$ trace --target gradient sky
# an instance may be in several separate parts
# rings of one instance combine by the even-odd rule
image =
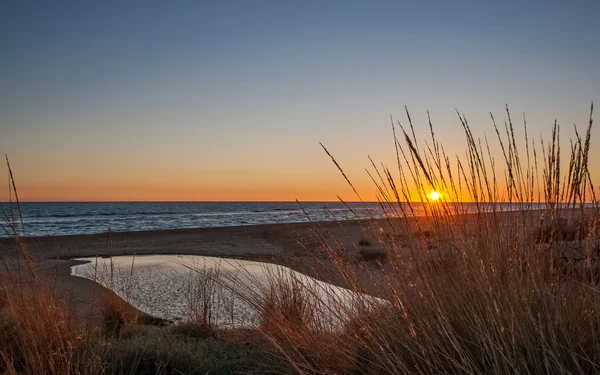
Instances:
[[[600,102],[600,1],[489,2],[411,1],[317,2],[256,1],[125,2],[5,2],[0,3],[0,151],[9,155],[22,201],[165,200],[336,200],[336,194],[353,198],[340,175],[317,143],[323,141],[368,199],[372,191],[365,169],[369,163],[366,155],[393,164],[394,152],[389,119],[390,114],[404,122],[403,108],[406,104],[420,129],[426,130],[425,111],[429,108],[438,135],[449,152],[462,153],[464,143],[454,107],[465,113],[478,135],[492,132],[488,111],[503,119],[503,104],[508,103],[518,119],[526,112],[531,134],[546,136],[555,117],[568,137],[572,125],[586,126],[591,101]],[[600,171],[600,153],[594,148],[591,173]],[[7,200],[8,188],[0,189],[0,200]],[[7,186],[6,172],[1,174],[0,186]]]

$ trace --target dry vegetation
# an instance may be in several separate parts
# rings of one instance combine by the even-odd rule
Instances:
[[[465,158],[447,156],[430,123],[430,140],[419,144],[408,112],[408,126],[393,126],[398,169],[393,171],[373,163],[370,173],[379,193],[380,204],[389,219],[370,223],[365,226],[370,238],[379,242],[383,251],[375,252],[366,238],[361,245],[359,259],[349,260],[347,254],[322,242],[323,250],[345,283],[357,292],[348,299],[311,284],[274,275],[269,286],[243,295],[258,311],[261,323],[248,330],[218,330],[213,326],[214,277],[199,277],[190,292],[190,319],[175,328],[141,328],[109,301],[104,305],[109,319],[117,324],[119,334],[110,336],[80,322],[58,302],[49,287],[37,278],[32,265],[19,281],[4,274],[0,279],[0,372],[36,374],[154,373],[261,372],[404,374],[579,374],[600,373],[600,325],[599,210],[588,167],[592,118],[583,137],[577,131],[567,153],[561,152],[558,125],[554,125],[550,143],[536,143],[528,137],[526,124],[523,133],[515,131],[508,109],[505,127],[496,127],[496,144],[501,151],[501,161],[495,160],[488,139],[475,138],[465,118],[459,115],[467,143]],[[377,299],[359,293],[377,282]],[[442,199],[434,203],[427,200],[432,189],[442,192]],[[518,206],[521,210],[507,213],[503,201]],[[422,221],[408,218],[417,210],[422,210]],[[26,248],[21,246],[23,260],[29,265]],[[273,359],[271,350],[277,350],[278,359]]]
[[[378,266],[365,267],[372,277],[357,277],[355,265],[345,260],[344,254],[331,248],[324,249],[348,284],[361,291],[365,283],[377,280],[379,295],[389,302],[381,304],[362,299],[337,307],[345,310],[343,331],[324,340],[321,335],[307,335],[303,330],[291,329],[287,320],[279,320],[278,330],[273,330],[271,319],[266,333],[299,372],[313,373],[464,374],[564,373],[583,374],[600,372],[600,295],[598,257],[598,206],[588,167],[592,119],[583,138],[577,132],[565,160],[561,159],[558,125],[554,125],[550,143],[537,145],[528,136],[525,124],[523,136],[518,136],[507,109],[508,119],[503,129],[496,128],[497,140],[503,156],[501,163],[493,159],[489,144],[474,137],[465,118],[459,115],[467,141],[466,158],[450,158],[438,141],[430,122],[431,138],[423,147],[417,141],[409,114],[407,128],[398,123],[402,141],[394,135],[397,157],[396,178],[390,169],[374,165],[370,173],[378,190],[382,209],[388,213],[389,221],[370,228],[385,250],[377,254],[360,253],[364,264],[377,260]],[[396,219],[419,209],[424,209],[424,220]],[[442,192],[442,201],[433,203],[427,200],[432,189]],[[521,211],[508,213],[501,202],[510,202]],[[474,202],[468,206],[460,201]]]

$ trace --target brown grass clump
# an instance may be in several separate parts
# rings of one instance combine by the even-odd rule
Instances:
[[[181,263],[191,271],[187,284],[187,311],[186,318],[175,328],[176,332],[184,334],[190,337],[203,338],[214,337],[216,328],[216,318],[214,315],[222,301],[224,297],[221,290],[220,269],[197,264],[190,266]],[[231,318],[232,322],[233,327],[233,318]]]
[[[87,334],[77,323],[73,314],[61,308],[53,294],[44,284],[28,280],[26,284],[19,284],[9,276],[5,274],[0,277],[0,287],[4,307],[0,309],[0,371],[9,374],[63,374],[94,373],[100,359],[97,353],[90,351],[91,345],[90,338]]]
[[[497,259],[491,260],[486,267],[481,258],[452,256],[442,262],[426,262],[401,277],[407,284],[397,281],[394,290],[398,298],[378,312],[360,315],[347,327],[349,336],[360,350],[356,354],[357,367],[364,373],[441,373],[511,373],[542,372],[552,373],[596,371],[599,339],[593,333],[600,328],[599,309],[600,295],[589,290],[587,286],[575,281],[558,279],[553,275],[537,268],[544,264],[530,262],[522,271]]]
[[[259,329],[268,339],[271,344],[281,352],[285,353],[286,357],[298,372],[303,373],[323,372],[328,373],[345,373],[352,368],[348,356],[340,355],[346,346],[333,331],[328,327],[331,323],[326,311],[320,311],[319,299],[309,287],[290,277],[279,275],[279,277],[271,279],[268,291],[264,293],[260,305],[260,322]]]
[[[311,301],[311,298],[299,283],[293,282],[287,283],[286,280],[276,280],[270,286],[269,290],[262,302],[261,311],[261,330],[268,331],[288,337],[296,336],[301,332],[305,332],[314,328],[316,307]]]
[[[507,121],[503,130],[495,126],[498,155],[488,141],[475,138],[465,118],[458,116],[467,142],[465,158],[449,156],[436,138],[430,121],[430,140],[420,146],[408,111],[408,127],[398,124],[401,136],[393,138],[398,164],[396,172],[373,165],[373,178],[386,219],[371,222],[389,261],[365,278],[348,280],[355,290],[368,289],[370,280],[379,280],[375,286],[385,303],[367,303],[341,316],[345,328],[334,335],[339,357],[344,357],[351,366],[335,372],[374,374],[538,374],[559,373],[584,374],[600,372],[600,286],[598,249],[600,212],[587,164],[591,137],[592,119],[583,138],[577,131],[566,159],[560,151],[559,126],[554,124],[550,144],[536,143],[528,137],[526,124],[520,140],[507,110]],[[291,340],[271,333],[271,338],[300,372],[331,373],[334,365],[310,358],[310,352],[298,357],[299,345],[286,346]],[[341,276],[352,275],[353,266],[342,261],[331,248],[329,253]],[[440,201],[430,202],[427,195],[433,190],[443,193]],[[417,219],[409,217],[419,211],[423,216]],[[338,304],[338,309],[347,309],[346,305]]]
[[[76,313],[65,308],[65,304],[61,303],[44,279],[37,273],[24,241],[20,237],[15,214],[5,214],[5,222],[12,231],[13,239],[20,256],[18,263],[10,265],[1,258],[4,269],[0,270],[0,372],[8,374],[63,374],[96,373],[99,367],[101,349],[90,350],[93,346],[91,337],[78,323]],[[19,217],[21,216],[17,193],[11,169],[7,159],[12,191],[16,199]],[[16,274],[11,268],[18,268]]]
[[[134,309],[119,297],[113,293],[105,290],[102,296],[102,306],[101,311],[104,321],[104,330],[106,335],[119,337],[123,328],[138,324],[139,318],[139,312]]]

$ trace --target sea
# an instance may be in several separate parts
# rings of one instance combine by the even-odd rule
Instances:
[[[218,227],[266,224],[306,222],[310,220],[319,221],[328,221],[357,219],[383,216],[379,203],[308,202],[299,204],[295,202],[116,202],[40,203],[26,202],[20,204],[23,226],[22,230],[19,211],[15,203],[0,203],[0,214],[11,221],[14,217],[21,235],[30,236],[45,236],[104,233],[108,231],[119,232],[193,228]],[[7,237],[12,233],[5,219],[0,225],[0,237]]]
[[[26,202],[20,204],[20,214],[16,204],[0,203],[0,213],[4,219],[0,223],[0,237],[9,237],[12,231],[6,220],[16,222],[19,234],[27,236],[47,236],[104,233],[108,231],[117,232],[236,226],[263,224],[294,223],[312,221],[336,221],[373,218],[382,218],[384,214],[380,204],[376,202],[307,202],[303,203],[291,202],[136,202],[40,203]],[[475,204],[465,203],[464,212],[469,212],[475,209]],[[512,210],[520,207],[502,204],[501,210]],[[418,210],[412,214],[419,216],[419,204],[412,204]]]

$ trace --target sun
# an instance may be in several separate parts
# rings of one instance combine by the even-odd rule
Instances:
[[[434,190],[432,190],[429,196],[432,201],[438,201],[440,199],[441,195],[440,193]]]

